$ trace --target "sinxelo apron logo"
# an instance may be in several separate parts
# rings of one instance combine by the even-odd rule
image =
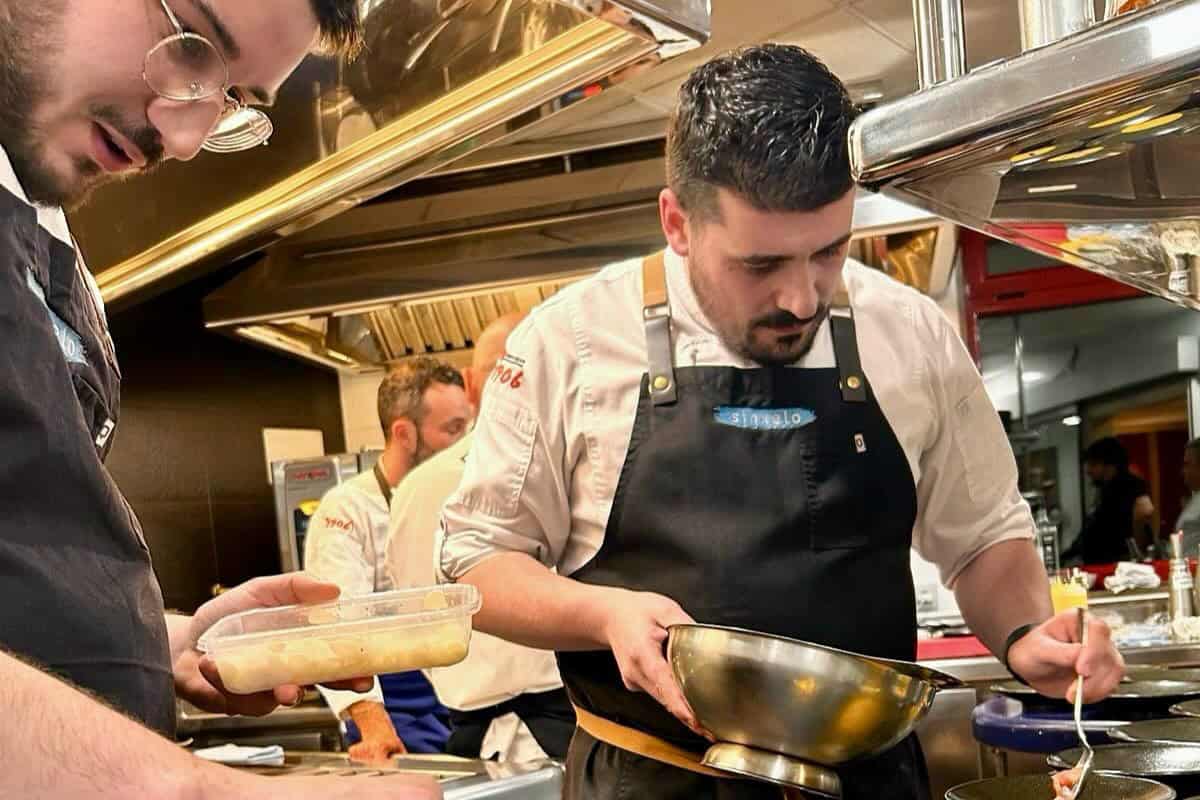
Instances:
[[[815,413],[808,409],[796,407],[792,408],[759,408],[751,407],[719,406],[714,409],[714,418],[717,423],[731,427],[756,430],[790,430],[805,427],[817,419]]]

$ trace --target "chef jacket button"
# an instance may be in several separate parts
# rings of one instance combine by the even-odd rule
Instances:
[[[664,375],[659,375],[654,377],[652,385],[655,391],[660,392],[665,391],[670,385],[670,381],[668,377]]]
[[[861,379],[857,376],[851,375],[853,376],[848,377],[847,382],[848,387],[853,390],[856,390],[860,388],[862,384]]]

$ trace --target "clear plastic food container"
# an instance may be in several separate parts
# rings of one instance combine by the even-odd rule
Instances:
[[[198,641],[198,649],[212,656],[225,687],[233,693],[248,694],[290,684],[309,685],[358,677],[453,665],[467,656],[473,617],[482,604],[476,587],[465,585],[448,585],[347,597],[331,603],[258,609],[228,616],[212,626]]]

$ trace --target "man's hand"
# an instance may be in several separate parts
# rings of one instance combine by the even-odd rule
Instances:
[[[407,750],[401,739],[396,735],[389,739],[360,741],[351,746],[348,751],[349,758],[353,761],[369,765],[378,765],[389,764],[395,756],[407,754]]]
[[[627,689],[648,693],[692,731],[711,739],[711,735],[701,727],[675,679],[664,652],[669,626],[679,624],[689,624],[695,622],[675,601],[657,594],[614,589],[606,615],[604,635],[615,656]]]
[[[303,686],[280,686],[271,691],[247,695],[233,694],[224,688],[214,662],[195,649],[195,644],[201,634],[219,620],[231,614],[253,609],[286,605],[319,603],[335,600],[340,592],[336,585],[320,582],[302,573],[257,578],[227,592],[200,607],[183,631],[184,641],[172,641],[172,651],[175,655],[173,667],[178,696],[207,711],[235,715],[261,716],[269,713],[280,705],[295,706],[303,699]],[[332,688],[368,691],[372,684],[371,679],[357,679],[336,684]]]
[[[1055,794],[1055,800],[1069,800],[1081,773],[1081,769],[1077,767],[1069,770],[1056,773],[1052,776],[1052,784]]]
[[[359,729],[361,741],[351,746],[348,754],[352,760],[369,764],[380,764],[389,762],[393,756],[407,753],[407,749],[397,733],[393,723],[384,706],[374,700],[364,700],[353,704],[347,710],[351,718]]]
[[[1063,697],[1073,703],[1077,676],[1084,676],[1084,701],[1090,703],[1104,699],[1117,687],[1125,673],[1124,661],[1111,639],[1110,629],[1101,619],[1088,617],[1088,640],[1085,648],[1079,644],[1077,611],[1073,609],[1057,615],[1038,626],[1012,645],[1007,658],[1013,671],[1040,693],[1049,697]]]

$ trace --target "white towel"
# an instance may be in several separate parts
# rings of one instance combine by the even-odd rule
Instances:
[[[226,744],[221,746],[207,748],[194,751],[194,755],[203,759],[232,766],[282,766],[285,762],[284,749],[280,746],[255,747]]]
[[[1130,589],[1139,588],[1153,589],[1161,586],[1161,581],[1152,565],[1127,562],[1120,562],[1114,574],[1105,578],[1104,586],[1111,592],[1117,594]]]

